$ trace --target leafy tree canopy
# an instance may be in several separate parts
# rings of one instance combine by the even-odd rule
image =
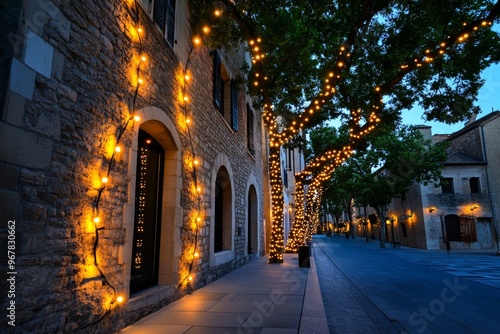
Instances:
[[[323,108],[324,112],[317,122],[339,116],[340,111],[358,109],[369,110],[372,103],[374,87],[391,81],[405,65],[410,64],[417,58],[429,62],[421,68],[408,74],[392,88],[389,95],[385,96],[382,118],[388,122],[398,120],[400,110],[412,107],[417,102],[425,111],[424,117],[429,120],[438,120],[450,123],[462,121],[479,110],[475,104],[478,91],[483,83],[479,73],[490,65],[500,60],[500,36],[492,29],[480,29],[467,35],[468,42],[447,46],[445,55],[434,59],[425,55],[456,34],[466,24],[486,16],[496,3],[491,0],[448,0],[436,1],[416,0],[376,1],[348,0],[329,1],[323,0],[277,0],[269,1],[259,0],[213,1],[191,0],[193,29],[200,32],[202,26],[209,26],[212,30],[206,39],[211,47],[218,48],[248,40],[248,36],[260,37],[265,59],[262,63],[262,72],[265,76],[270,98],[276,113],[290,119],[299,112],[319,94],[327,73],[337,70],[339,50],[344,46],[350,49],[348,69],[343,72],[336,92]],[[255,87],[250,79],[248,89],[256,98],[257,108],[265,104],[260,87]],[[249,78],[253,78],[256,68],[250,69]],[[220,10],[222,14],[218,16],[214,15],[215,10]],[[352,45],[345,45],[346,41],[352,41]]]

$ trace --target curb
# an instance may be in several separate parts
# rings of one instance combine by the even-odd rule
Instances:
[[[313,254],[315,253],[311,245],[310,268],[308,274],[303,305],[301,318],[299,328],[299,334],[308,334],[312,333],[319,334],[328,334],[330,333],[329,329],[322,297],[318,278]]]

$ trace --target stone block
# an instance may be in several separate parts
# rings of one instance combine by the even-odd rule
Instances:
[[[4,164],[0,164],[0,175],[3,177],[0,177],[0,189],[13,190],[15,190],[17,186],[18,182],[19,172],[19,168],[16,167],[11,165]]]
[[[19,193],[5,190],[0,190],[0,203],[3,203],[0,207],[0,220],[5,227],[7,221],[12,220],[20,221],[19,220],[21,212],[21,198]]]
[[[4,123],[0,123],[0,159],[3,161],[21,165],[26,167],[41,168],[46,168],[50,165],[51,159],[53,142],[51,140]]]
[[[76,102],[77,98],[77,93],[73,90],[67,86],[60,84],[59,84],[57,92],[61,97],[64,97],[73,102]]]
[[[46,10],[50,17],[49,25],[54,28],[65,41],[69,41],[71,32],[71,24],[68,19],[64,16],[60,10],[54,6],[54,4],[50,1],[46,1]]]
[[[36,72],[32,69],[14,58],[11,65],[9,84],[9,89],[14,92],[26,98],[31,100],[33,97],[35,80]]]
[[[61,129],[61,125],[60,116],[56,114],[51,113],[41,112],[37,118],[36,126],[35,130],[49,137],[54,138],[58,140],[60,137]]]
[[[27,35],[27,39],[24,56],[24,60],[25,64],[44,76],[50,78],[52,70],[52,64],[53,60],[54,48],[40,37],[32,31],[28,31]]]
[[[22,96],[16,93],[11,91],[7,91],[6,97],[6,101],[3,112],[2,116],[2,120],[13,125],[17,125],[18,126],[22,125],[24,116],[25,104],[25,97]]]
[[[57,79],[61,81],[63,79],[64,69],[64,63],[65,59],[63,55],[55,49],[54,53],[52,67],[52,75]]]

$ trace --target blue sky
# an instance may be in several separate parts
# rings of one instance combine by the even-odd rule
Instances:
[[[477,104],[481,109],[481,114],[478,115],[479,118],[491,112],[493,107],[495,111],[500,110],[500,64],[497,64],[485,69],[481,75],[486,82],[479,92]],[[457,131],[463,128],[463,123],[458,123],[450,125],[444,123],[432,122],[425,122],[422,118],[422,109],[418,108],[415,108],[411,110],[406,110],[402,112],[403,123],[410,124],[423,124],[432,126],[432,133],[447,134]]]

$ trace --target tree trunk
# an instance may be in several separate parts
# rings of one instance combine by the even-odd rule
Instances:
[[[269,263],[283,263],[284,238],[283,217],[283,207],[284,203],[283,190],[283,185],[281,175],[280,148],[279,146],[277,147],[270,147],[270,156],[269,160],[270,164],[271,201],[272,207],[272,219],[270,245]]]
[[[380,209],[375,209],[377,213],[378,217],[379,215],[381,230],[380,228],[381,233],[380,238],[380,248],[385,248],[385,244],[386,226],[386,220],[385,216],[386,212],[386,207],[384,206]]]

